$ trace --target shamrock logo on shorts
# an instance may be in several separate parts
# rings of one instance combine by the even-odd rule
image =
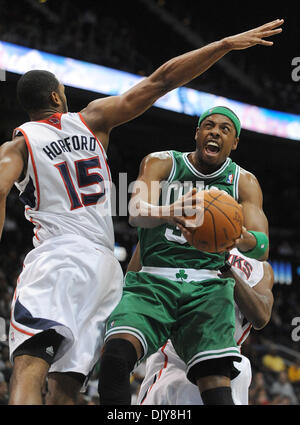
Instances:
[[[179,273],[176,274],[176,278],[181,280],[182,281],[186,280],[188,276],[185,272],[185,270],[179,270]]]

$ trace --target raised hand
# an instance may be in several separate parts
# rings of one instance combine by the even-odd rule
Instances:
[[[233,50],[242,50],[254,46],[258,44],[266,46],[272,46],[274,42],[263,39],[281,33],[283,29],[279,27],[284,23],[284,19],[278,19],[248,31],[232,36],[227,37],[223,40],[228,48],[228,49]]]

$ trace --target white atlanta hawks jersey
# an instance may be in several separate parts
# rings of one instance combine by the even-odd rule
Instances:
[[[261,281],[264,275],[263,262],[258,261],[247,257],[243,255],[236,249],[232,249],[230,252],[230,256],[228,260],[236,272],[243,281],[251,287],[255,286],[257,284]],[[235,302],[235,332],[234,336],[238,346],[242,344],[245,340],[249,334],[252,325],[246,319],[239,309]]]
[[[23,134],[27,145],[28,153],[28,165],[25,179],[15,184],[20,192],[20,198],[25,205],[25,217],[35,225],[33,242],[35,247],[50,237],[68,234],[79,234],[112,250],[114,249],[114,234],[111,213],[111,177],[106,154],[100,142],[87,126],[80,113],[56,113],[45,120],[28,122],[15,129],[14,135]]]

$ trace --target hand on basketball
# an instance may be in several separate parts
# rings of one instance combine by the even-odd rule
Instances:
[[[282,28],[277,28],[284,23],[284,19],[278,19],[248,31],[232,36],[227,37],[223,40],[228,48],[231,50],[242,50],[254,46],[258,44],[266,46],[272,46],[274,42],[265,40],[264,39],[280,33],[282,32]]]
[[[226,251],[229,251],[234,248],[237,248],[239,251],[244,252],[250,251],[252,249],[256,246],[256,240],[254,236],[250,233],[247,230],[243,225],[242,229],[242,233],[240,237],[241,238],[236,239],[233,245],[229,247],[228,247]]]
[[[170,214],[167,218],[167,222],[176,226],[179,224],[185,227],[196,227],[200,225],[201,217],[203,214],[203,204],[204,206],[203,197],[203,193],[199,192],[194,187],[191,191],[186,194],[170,205]]]

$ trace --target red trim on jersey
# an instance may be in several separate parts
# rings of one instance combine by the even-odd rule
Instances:
[[[44,123],[55,127],[60,130],[61,130],[61,119],[62,113],[57,113],[59,112],[55,113],[48,118],[43,120],[35,121],[39,123]]]
[[[160,350],[164,356],[165,360],[164,359],[164,364],[160,371],[159,371],[157,379],[149,388],[147,391],[147,393],[143,400],[140,404],[142,405],[146,399],[148,395],[152,388],[161,376],[161,375],[163,371],[167,366],[168,362],[168,357],[164,351],[168,342],[168,340],[163,347]]]
[[[161,349],[161,351],[165,358],[164,365],[160,371],[159,374],[158,379],[159,379],[162,373],[163,369],[165,369],[167,367],[168,361],[168,357],[164,351],[168,342],[166,342],[164,346]]]
[[[37,240],[40,242],[40,240],[37,234],[40,229],[41,229],[41,225],[37,222],[35,221],[30,217],[29,216],[29,221],[36,227],[36,225],[40,227],[36,228],[36,230],[37,231],[34,231],[34,234]],[[28,207],[26,208],[25,209],[26,212],[32,208]]]
[[[102,152],[103,158],[104,158],[110,181],[111,181],[111,176],[109,167],[106,159],[106,155],[104,151],[104,149],[101,142],[100,141],[94,133],[89,127],[85,121],[81,113],[79,112],[78,114],[82,122],[87,128],[95,138]]]
[[[246,338],[248,336],[247,333],[249,333],[251,329],[252,325],[253,324],[249,324],[249,325],[243,333],[239,340],[238,339],[237,345],[240,345]]]
[[[37,210],[39,209],[40,201],[40,192],[38,178],[37,170],[33,154],[32,150],[28,137],[26,133],[23,129],[19,128],[16,128],[15,131],[20,131],[24,137],[30,156],[33,168],[35,178],[37,197],[37,204],[35,210]]]
[[[30,336],[34,336],[36,334],[28,332],[21,329],[16,326],[12,323],[12,319],[10,322],[10,323],[13,328],[20,332]]]

